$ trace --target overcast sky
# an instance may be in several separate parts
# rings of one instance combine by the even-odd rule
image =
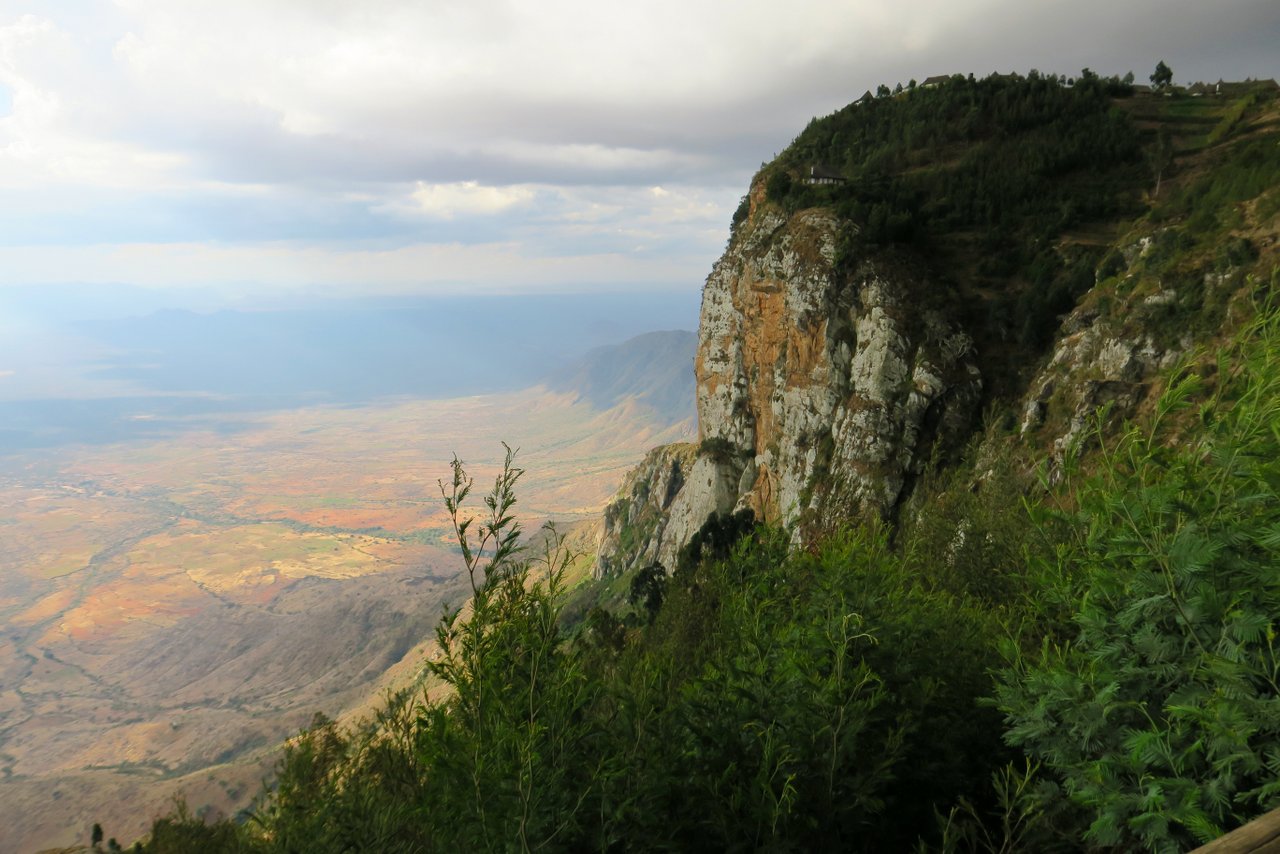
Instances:
[[[306,287],[375,293],[658,288],[697,289],[724,244],[730,215],[753,170],[784,147],[812,116],[830,112],[877,85],[950,72],[1027,71],[1135,73],[1143,80],[1162,57],[1178,80],[1280,76],[1280,3],[1275,0],[844,0],[526,0],[0,0],[0,285],[81,282],[284,292]]]

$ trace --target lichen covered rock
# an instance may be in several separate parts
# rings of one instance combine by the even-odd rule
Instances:
[[[642,521],[642,535],[621,540],[607,524],[597,571],[604,574],[655,561],[671,568],[679,549],[713,513],[750,508],[760,520],[796,527],[829,525],[855,515],[889,515],[940,437],[964,438],[974,419],[983,387],[969,335],[948,317],[946,295],[917,267],[890,257],[837,260],[840,237],[856,227],[824,209],[804,210],[788,218],[763,202],[757,187],[751,213],[708,278],[703,291],[696,372],[700,451],[683,450],[680,465],[683,486],[662,508],[660,521]],[[638,486],[647,476],[670,477],[652,454],[625,483],[618,501],[635,502],[627,494],[663,492],[659,485]]]
[[[1055,479],[1064,458],[1078,450],[1090,431],[1095,413],[1105,406],[1114,418],[1130,417],[1149,395],[1152,380],[1168,371],[1194,344],[1189,332],[1174,340],[1163,340],[1152,331],[1156,324],[1147,315],[1172,301],[1172,291],[1157,288],[1154,294],[1138,288],[1121,300],[1111,300],[1100,310],[1095,299],[1087,299],[1065,317],[1055,346],[1046,363],[1032,379],[1024,401],[1020,435],[1052,450],[1047,457],[1051,479]],[[1124,251],[1125,258],[1141,258],[1150,240],[1143,238]]]
[[[854,514],[888,514],[940,431],[966,432],[982,390],[969,336],[944,314],[945,298],[930,292],[930,282],[909,265],[870,258],[837,264],[837,247],[842,231],[855,228],[824,209],[804,210],[788,220],[766,208],[752,217],[714,268],[704,288],[696,373],[700,437],[730,447],[737,466],[721,463],[722,479],[739,474],[737,507],[750,507],[760,519],[787,525],[803,522],[827,523]],[[701,508],[721,502],[689,500]]]

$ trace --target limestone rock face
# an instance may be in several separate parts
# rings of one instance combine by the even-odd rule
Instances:
[[[686,442],[653,448],[640,464],[627,475],[615,498],[605,509],[601,536],[598,543],[595,570],[596,577],[617,574],[659,562],[672,504],[686,483],[697,458],[697,447]]]
[[[686,483],[670,505],[662,539],[657,548],[657,562],[669,570],[674,570],[680,549],[687,543],[713,513],[723,513],[732,510],[739,498],[739,480],[734,466],[725,464],[707,455],[699,455],[694,462]]]
[[[972,341],[927,298],[929,283],[910,270],[865,260],[843,275],[834,262],[840,229],[850,227],[824,211],[806,211],[785,222],[775,214],[762,215],[717,265],[705,286],[697,363],[697,397],[701,438],[726,442],[745,461],[737,505],[752,508],[760,518],[789,525],[809,519],[820,524],[853,514],[884,514],[891,510],[938,430],[962,431],[969,423],[981,391],[981,378],[972,359]]]
[[[695,371],[700,447],[681,451],[681,488],[663,507],[656,537],[629,538],[625,545],[606,532],[597,571],[604,574],[656,560],[671,570],[678,551],[712,514],[750,507],[759,519],[795,527],[824,526],[855,515],[883,515],[891,512],[938,438],[963,439],[973,422],[983,386],[969,335],[946,313],[947,300],[919,269],[899,260],[869,257],[837,265],[837,247],[842,232],[856,227],[823,209],[804,210],[788,218],[763,203],[761,190],[755,188],[751,217],[741,226],[704,285]],[[644,488],[637,485],[651,475],[671,479],[652,454],[628,479],[610,511],[623,500],[632,514],[636,493],[662,493],[657,481]]]

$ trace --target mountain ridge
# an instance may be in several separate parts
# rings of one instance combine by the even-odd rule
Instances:
[[[694,378],[693,367],[697,338],[695,333],[683,330],[669,330],[645,333],[618,344],[600,346],[548,376],[545,383],[551,391],[574,393],[600,410],[607,410],[630,398],[653,409],[663,420],[674,424],[694,415]]]

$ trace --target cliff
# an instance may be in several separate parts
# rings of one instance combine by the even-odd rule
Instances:
[[[974,422],[983,387],[971,336],[950,316],[949,299],[925,270],[894,257],[865,257],[850,265],[837,264],[837,240],[843,230],[857,227],[824,210],[805,210],[789,218],[763,202],[763,189],[757,185],[752,195],[763,209],[753,211],[709,276],[704,289],[695,367],[700,444],[657,448],[629,477],[605,517],[605,533],[599,546],[598,572],[602,574],[654,562],[673,568],[678,551],[712,514],[750,508],[758,519],[788,526],[829,527],[854,514],[889,515],[936,445],[964,437]]]
[[[699,445],[656,449],[628,478],[605,516],[596,571],[604,576],[655,563],[673,569],[680,549],[713,514],[750,509],[757,519],[787,527],[798,542],[857,518],[893,519],[928,464],[955,458],[986,420],[1009,425],[1032,456],[1055,467],[1077,445],[1100,406],[1121,418],[1141,409],[1154,379],[1193,347],[1223,334],[1229,307],[1264,271],[1276,241],[1274,213],[1221,198],[1234,214],[1188,210],[1186,200],[1248,160],[1249,134],[1276,128],[1274,98],[1255,92],[1247,104],[1196,104],[1203,116],[1166,108],[1160,99],[1101,89],[1084,97],[1114,125],[1097,140],[1062,141],[1023,134],[1018,145],[1077,165],[1056,173],[1002,162],[1003,140],[940,140],[953,162],[941,166],[910,150],[889,168],[869,165],[884,154],[870,143],[842,155],[851,180],[831,188],[806,185],[803,166],[817,152],[830,154],[843,136],[910,118],[930,94],[849,108],[812,124],[782,156],[758,172],[736,218],[729,244],[704,284],[695,368]],[[1182,146],[1161,200],[1151,197],[1141,152],[1159,135],[1171,135]],[[968,213],[1001,181],[1019,189],[981,214]],[[1022,85],[1050,103],[1064,95],[1032,80]],[[1082,181],[1082,173],[1109,182],[1105,193]],[[999,125],[999,99],[991,95],[990,122]],[[929,192],[949,191],[944,202],[930,201]],[[1217,120],[1217,146],[1204,133]],[[1238,121],[1246,109],[1256,117],[1250,126]],[[981,179],[956,178],[968,168]]]

